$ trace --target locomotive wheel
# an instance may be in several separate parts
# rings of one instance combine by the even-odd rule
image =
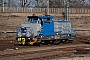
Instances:
[[[45,46],[46,45],[49,44],[49,41],[44,41]]]
[[[60,40],[58,39],[57,38],[54,42],[55,46],[57,44],[60,44]]]
[[[61,38],[61,34],[60,33],[56,33],[54,36],[55,39],[54,44],[60,44]]]
[[[41,44],[39,43],[34,43],[33,45],[37,46],[41,46]]]
[[[67,39],[63,39],[62,38],[61,43],[66,43]]]

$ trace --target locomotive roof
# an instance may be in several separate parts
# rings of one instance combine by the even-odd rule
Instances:
[[[48,16],[29,16],[26,18],[39,18],[44,19],[48,18],[51,19],[55,17],[51,16],[50,16],[46,15]]]
[[[38,18],[38,16],[29,16],[26,18]]]
[[[39,16],[39,18],[43,19],[50,18],[48,19],[53,19],[55,17],[51,16],[47,16],[49,15],[45,16]]]
[[[54,22],[65,23],[71,23],[70,20],[54,20]]]

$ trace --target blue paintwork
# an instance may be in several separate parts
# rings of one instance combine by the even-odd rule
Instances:
[[[52,20],[53,18],[53,16],[39,16],[40,20],[41,18],[43,23],[42,28],[42,32],[41,30],[40,35],[47,36],[54,36],[54,21]],[[47,18],[51,19],[51,22],[45,22],[44,19],[49,19]]]
[[[70,26],[66,26],[67,29],[68,27],[68,30],[64,29],[66,30],[63,30],[64,33],[62,33],[62,30],[64,28],[59,29],[58,27],[59,31],[57,32],[61,31],[60,32],[62,36],[65,35],[70,35],[71,38],[74,37],[76,37],[76,27],[74,25],[74,29],[75,30],[71,30],[72,28]],[[70,20],[54,20],[54,22],[58,22],[60,26],[61,26],[65,24],[71,24]],[[72,35],[72,31],[73,31],[74,36]]]
[[[54,22],[58,22],[61,27],[63,24],[71,24],[70,20],[54,20]],[[70,34],[71,34],[70,30],[71,30],[70,26],[64,26],[69,29],[67,30],[69,31],[64,30],[64,33],[61,35]],[[64,28],[60,29],[60,32],[62,32],[62,29]]]
[[[76,37],[76,26],[74,24],[74,37]]]
[[[54,36],[54,22],[53,21],[49,23],[48,22],[44,22],[43,20],[43,31],[42,29],[43,36]]]
[[[44,19],[48,18],[53,19],[55,17],[51,16],[38,16],[39,18]]]
[[[37,22],[32,22],[28,19],[34,18],[38,18],[41,19],[43,24],[42,27],[42,31],[40,31],[40,35],[45,36],[54,36],[54,21],[52,19],[55,17],[51,16],[47,16],[49,15],[45,16],[29,16],[27,17],[29,22],[33,24]],[[50,22],[45,22],[44,19],[51,19],[52,22],[48,23]]]
[[[70,20],[53,20],[56,22],[70,22]]]
[[[30,22],[30,24],[37,24],[37,22],[31,22],[29,19],[32,18],[39,18],[35,21],[38,21],[38,19],[42,20],[42,24],[43,22],[42,27],[42,28],[39,35],[46,36],[54,36],[55,32],[54,31],[54,22],[58,22],[60,25],[60,26],[64,24],[69,23],[71,24],[70,20],[53,20],[54,17],[52,16],[29,16],[26,18],[28,18],[28,22]],[[63,31],[66,32],[60,35],[66,35],[71,34],[73,33],[69,31],[67,32]],[[44,19],[49,19],[47,18],[51,19],[51,22],[45,22]],[[76,38],[76,30],[74,30],[74,35]],[[61,31],[57,31],[61,33],[62,32],[62,28],[59,30]],[[18,31],[16,34],[18,38]],[[69,27],[67,28],[71,30],[71,28]],[[76,27],[75,26],[75,28],[76,28]],[[21,28],[21,30],[22,30],[22,29]]]

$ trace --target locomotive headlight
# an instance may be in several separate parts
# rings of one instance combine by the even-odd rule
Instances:
[[[28,38],[29,40],[31,39],[29,38]]]
[[[18,37],[21,37],[22,36],[20,32],[18,33]]]
[[[54,38],[54,36],[51,36],[51,38]]]
[[[26,32],[26,30],[23,31]]]
[[[30,33],[28,31],[26,34],[26,37],[30,37]]]
[[[57,35],[59,34],[57,33],[56,33]]]
[[[39,36],[42,38],[44,36]]]

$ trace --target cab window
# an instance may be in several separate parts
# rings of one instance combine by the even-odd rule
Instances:
[[[37,22],[38,18],[29,18],[28,21],[33,22]]]
[[[52,22],[52,20],[48,18],[43,20],[45,21],[43,22]]]

